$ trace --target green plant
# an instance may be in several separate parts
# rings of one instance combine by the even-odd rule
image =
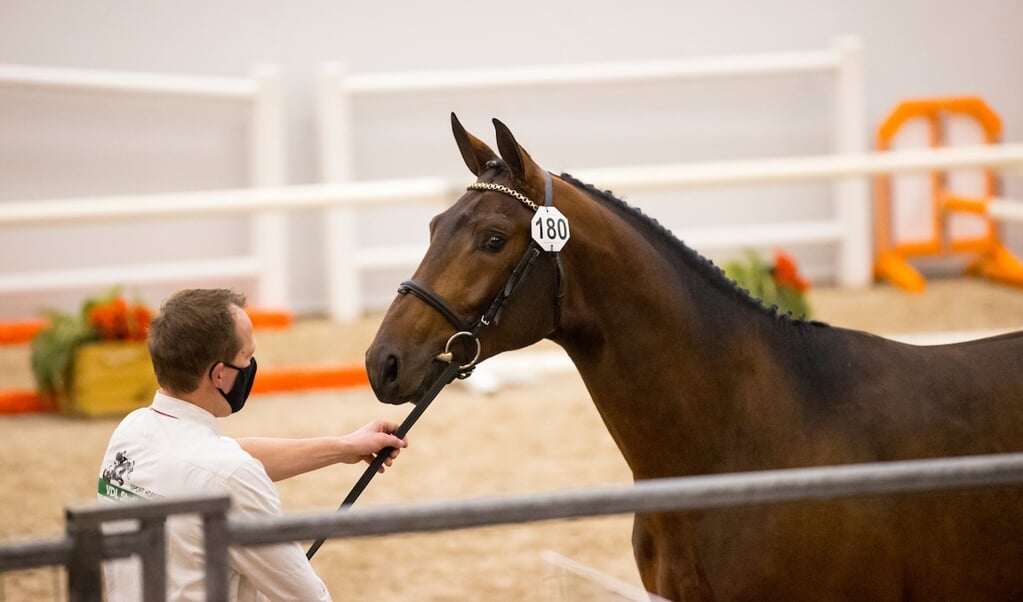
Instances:
[[[804,294],[809,288],[809,283],[798,272],[798,268],[794,260],[782,251],[776,251],[774,265],[766,263],[756,251],[746,250],[744,261],[733,261],[724,265],[725,274],[752,295],[768,306],[776,305],[781,313],[791,313],[793,317],[805,319],[811,317],[811,311]]]

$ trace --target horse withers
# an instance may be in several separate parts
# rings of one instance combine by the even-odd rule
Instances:
[[[562,345],[576,366],[599,413],[637,480],[742,471],[1023,451],[1023,332],[953,345],[915,346],[817,322],[794,319],[764,306],[656,222],[611,195],[567,176],[553,177],[537,165],[504,125],[495,119],[499,155],[464,129],[452,114],[453,134],[465,163],[478,179],[454,205],[431,221],[429,249],[410,281],[403,283],[365,356],[374,393],[387,404],[414,401],[453,360],[465,366],[546,338]],[[635,516],[633,545],[641,579],[648,590],[670,600],[1023,600],[1023,489],[1016,486],[965,491],[777,504],[730,510],[648,513]]]

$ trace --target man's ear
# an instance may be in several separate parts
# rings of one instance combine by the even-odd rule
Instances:
[[[478,177],[483,171],[488,161],[498,158],[497,154],[485,143],[465,130],[453,111],[451,117],[452,130],[455,140],[464,161],[469,170]]]

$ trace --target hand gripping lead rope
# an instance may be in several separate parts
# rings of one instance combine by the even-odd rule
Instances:
[[[407,433],[433,400],[446,385],[453,381],[462,368],[457,362],[452,362],[445,369],[426,392],[410,413],[393,434],[399,438],[404,438]],[[338,512],[343,511],[353,504],[382,466],[386,460],[395,449],[391,447],[386,447],[379,452],[338,508]],[[325,541],[326,537],[321,537],[312,544],[306,554],[307,559],[311,559]]]

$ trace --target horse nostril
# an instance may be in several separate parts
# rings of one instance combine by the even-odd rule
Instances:
[[[392,384],[396,382],[398,377],[398,358],[392,354],[387,357],[384,368],[383,374],[384,384]]]

